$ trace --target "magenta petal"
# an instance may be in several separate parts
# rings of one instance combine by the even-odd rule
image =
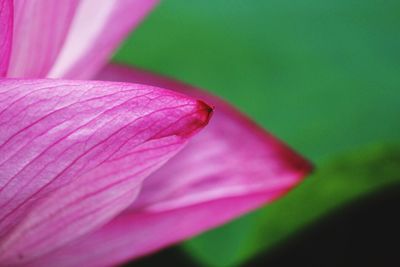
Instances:
[[[65,266],[106,266],[118,264],[130,259],[144,255],[192,236],[226,222],[251,210],[270,202],[279,197],[301,181],[304,176],[312,170],[310,164],[271,135],[267,133],[222,101],[186,85],[142,71],[111,65],[104,69],[98,78],[113,80],[134,81],[160,85],[206,99],[215,105],[215,114],[207,128],[191,140],[188,145],[165,165],[146,179],[138,198],[130,208],[100,229],[77,240],[56,252],[33,263],[34,266],[52,265]]]
[[[104,82],[84,82],[56,80],[15,80],[7,79],[0,82],[0,262],[5,265],[13,265],[29,261],[59,247],[105,223],[133,202],[137,195],[143,179],[164,163],[182,148],[188,138],[207,123],[212,109],[203,103],[166,90],[144,85]]]
[[[67,35],[78,4],[79,0],[55,0],[26,1],[18,0],[14,2],[14,17],[13,44],[7,77],[28,77],[32,78],[45,77],[48,73],[60,51]]]
[[[8,68],[11,51],[12,40],[13,14],[13,5],[12,0],[0,0],[0,77],[5,76]]]
[[[112,53],[124,38],[147,14],[159,0],[55,0],[25,1],[19,0],[14,2],[14,14],[13,43],[7,77],[21,77],[38,78],[42,77],[65,78],[86,79],[92,77],[108,60]],[[0,4],[12,2],[1,0]],[[3,36],[3,25],[1,31]]]
[[[112,53],[131,30],[139,24],[158,2],[157,0],[81,0],[70,31],[65,44],[56,63],[50,72],[48,77],[58,78],[89,79],[107,63]]]
[[[31,263],[30,267],[56,266],[61,267],[83,266],[87,267],[104,266],[115,266],[134,258],[140,257],[200,233],[208,229],[212,228],[272,200],[283,193],[278,191],[274,192],[255,194],[241,197],[222,198],[217,200],[163,212],[152,212],[140,211],[123,213],[99,230],[77,240],[57,251]]]

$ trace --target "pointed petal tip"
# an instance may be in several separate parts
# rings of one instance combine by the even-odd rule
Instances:
[[[307,179],[310,175],[314,173],[315,168],[314,164],[307,159],[299,156],[299,160],[298,161],[293,163],[293,169],[296,174],[297,179],[296,180],[292,185],[287,187],[287,189],[283,191],[282,195],[279,196],[279,198],[282,197],[288,193],[292,190],[301,185],[305,179]]]
[[[176,135],[186,139],[190,138],[199,132],[205,127],[206,127],[210,120],[212,116],[213,112],[213,108],[201,100],[195,100],[192,113],[182,118],[173,125],[164,131],[163,131],[156,137],[160,138],[169,135]]]
[[[287,166],[291,171],[293,173],[294,179],[291,185],[288,185],[286,189],[282,191],[282,193],[278,198],[282,197],[288,193],[302,184],[304,180],[308,178],[314,172],[315,168],[314,164],[307,158],[304,157],[296,151],[293,150],[288,147],[286,147],[286,153],[290,153],[285,157],[287,161]]]
[[[203,101],[201,100],[197,100],[196,103],[196,118],[197,119],[193,120],[192,124],[187,126],[188,127],[187,136],[191,136],[197,133],[205,127],[209,122],[213,114],[213,110],[215,109]]]
[[[307,177],[314,172],[315,167],[313,163],[306,158],[302,156],[296,151],[288,150],[293,153],[292,156],[292,160],[289,160],[289,161],[291,165],[291,169],[297,174],[299,182]]]
[[[303,180],[307,178],[310,175],[314,173],[315,167],[314,163],[312,162],[307,158],[301,157],[303,156],[298,155],[298,161],[293,163],[293,168],[298,171],[297,172],[299,179],[299,183]]]
[[[201,100],[197,100],[197,104],[199,108],[199,112],[202,116],[203,126],[206,126],[209,122],[214,112],[214,106],[211,106],[206,103],[205,102]]]

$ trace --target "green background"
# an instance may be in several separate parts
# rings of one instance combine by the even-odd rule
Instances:
[[[265,251],[311,222],[346,202],[400,180],[398,168],[399,160],[398,146],[394,145],[400,138],[400,0],[339,0],[333,1],[299,0],[165,0],[126,41],[114,57],[116,61],[135,65],[185,81],[209,91],[226,99],[263,126],[315,162],[317,170],[308,180],[285,198],[274,204],[194,239],[184,244],[185,250],[202,264],[210,266],[237,266],[261,251]]]

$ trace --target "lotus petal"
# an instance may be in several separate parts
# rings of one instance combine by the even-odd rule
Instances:
[[[143,188],[134,204],[116,218],[100,229],[77,240],[55,252],[33,262],[33,266],[86,266],[106,266],[115,265],[134,258],[142,256],[183,240],[226,222],[234,218],[272,201],[280,197],[300,182],[305,175],[311,171],[310,164],[274,137],[263,130],[223,101],[184,84],[143,71],[110,64],[97,77],[107,80],[115,80],[132,81],[160,86],[186,93],[196,97],[200,96],[215,106],[215,114],[206,129],[190,140],[189,144],[165,165],[145,180]]]
[[[14,14],[13,37],[11,56],[7,77],[23,77],[36,78],[45,77],[54,63],[62,47],[67,35],[78,4],[80,0],[42,0],[38,1],[26,0],[14,0]]]
[[[39,78],[43,77],[84,79],[92,77],[108,60],[112,53],[124,38],[147,14],[159,0],[42,0],[38,1],[22,0],[2,0],[0,4],[6,7],[1,19],[11,17],[7,8],[14,2],[14,24],[12,32],[8,30],[12,26],[2,27],[0,35],[13,34],[11,57],[7,73],[7,77],[18,77]],[[2,58],[0,66],[7,65],[6,57]],[[2,48],[1,51],[7,51],[11,49]],[[3,40],[7,40],[1,36]]]
[[[136,27],[158,2],[158,0],[81,0],[65,44],[55,64],[49,73],[49,77],[58,78],[88,79],[93,77],[109,60],[113,51],[115,50],[124,38],[129,33]]]
[[[12,39],[13,11],[13,5],[12,0],[0,0],[0,77],[5,76],[8,68],[9,60],[11,52]]]
[[[24,263],[51,251],[104,224],[130,205],[135,199],[141,187],[142,181],[186,145],[187,139],[207,124],[212,109],[204,103],[173,92],[150,86],[123,83],[52,80],[24,80],[2,79],[0,84],[0,262],[4,265],[15,265]]]

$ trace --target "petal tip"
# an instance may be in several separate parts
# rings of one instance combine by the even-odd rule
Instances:
[[[212,116],[214,111],[214,107],[211,106],[201,100],[197,100],[197,104],[199,108],[199,113],[201,116],[201,121],[203,121],[203,126],[207,125],[209,122]]]
[[[196,134],[206,126],[209,122],[211,118],[213,113],[213,109],[212,107],[201,100],[196,100],[195,113],[195,114],[186,125],[186,129],[180,135],[185,137],[187,138],[192,136]]]
[[[292,161],[294,170],[297,172],[301,180],[305,178],[314,172],[315,167],[313,163],[307,159],[300,156],[298,156],[298,160],[294,162],[293,163]]]
[[[213,112],[213,108],[211,107],[203,101],[199,100],[195,100],[190,104],[191,108],[189,113],[185,114],[185,116],[179,118],[176,122],[156,136],[157,138],[161,138],[167,136],[173,135],[178,136],[184,139],[187,139],[198,133],[201,130],[208,124]]]

